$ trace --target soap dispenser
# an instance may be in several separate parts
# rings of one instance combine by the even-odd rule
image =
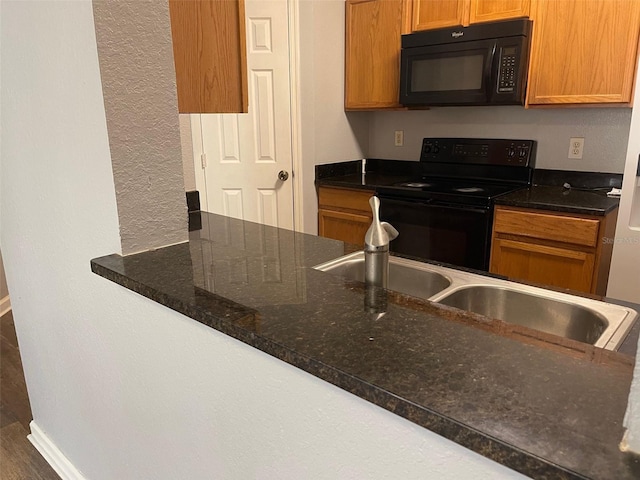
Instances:
[[[371,196],[369,203],[372,209],[373,219],[372,223],[365,235],[365,246],[364,250],[365,262],[365,284],[368,285],[387,288],[389,271],[389,243],[400,234],[393,226],[386,222],[380,222],[379,214],[380,200],[375,196]]]

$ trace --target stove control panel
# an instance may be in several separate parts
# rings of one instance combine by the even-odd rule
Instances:
[[[420,162],[471,164],[506,166],[533,167],[535,162],[536,140],[488,139],[463,138],[424,138],[422,148]]]

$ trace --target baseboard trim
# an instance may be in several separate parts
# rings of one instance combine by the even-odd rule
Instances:
[[[11,310],[11,306],[10,299],[9,295],[6,295],[5,297],[0,300],[0,316],[2,316],[9,312]]]
[[[30,421],[30,427],[31,433],[27,437],[44,458],[63,480],[86,480],[85,478],[37,425],[34,421]]]

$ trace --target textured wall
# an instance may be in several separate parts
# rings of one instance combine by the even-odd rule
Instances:
[[[552,169],[623,173],[631,113],[631,108],[576,108],[554,109],[526,109],[515,106],[498,107],[441,107],[423,111],[377,112],[372,114],[368,157],[413,160],[419,159],[422,137],[471,137],[533,139],[538,141],[537,167]],[[569,137],[585,137],[583,159],[568,159]],[[404,130],[404,147],[394,147],[394,130]]]
[[[96,34],[109,139],[118,206],[122,252],[126,254],[186,241],[188,232],[181,150],[169,15],[167,2],[132,0],[115,1],[97,0],[93,2]]]

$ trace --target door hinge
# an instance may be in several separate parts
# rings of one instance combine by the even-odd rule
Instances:
[[[207,165],[207,160],[206,153],[202,153],[201,156],[201,163],[202,169],[206,169]]]

